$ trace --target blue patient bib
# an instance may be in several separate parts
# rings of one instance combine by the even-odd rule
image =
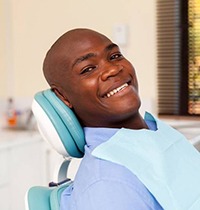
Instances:
[[[157,130],[155,131],[145,129],[137,130],[126,129],[122,128],[112,137],[107,141],[98,146],[92,153],[93,156],[119,164],[124,166],[134,173],[149,190],[165,210],[200,210],[200,154],[189,142],[185,137],[174,129],[148,113],[145,113],[145,120],[155,121],[157,125]]]

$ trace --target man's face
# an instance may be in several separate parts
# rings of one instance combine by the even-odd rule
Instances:
[[[90,126],[94,127],[98,126],[105,127],[120,127],[123,121],[128,119],[138,113],[138,110],[140,106],[140,100],[138,94],[138,86],[134,68],[128,60],[124,58],[120,51],[118,46],[114,44],[108,39],[102,35],[97,33],[90,33],[84,38],[80,38],[79,42],[72,41],[73,43],[66,53],[67,57],[67,64],[66,77],[62,77],[62,83],[63,95],[70,103],[84,126]]]

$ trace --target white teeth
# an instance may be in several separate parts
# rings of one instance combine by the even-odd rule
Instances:
[[[129,85],[126,83],[121,86],[113,90],[106,94],[106,95],[108,98],[120,91],[127,87]]]

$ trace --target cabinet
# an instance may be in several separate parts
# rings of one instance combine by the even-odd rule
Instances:
[[[24,199],[26,191],[31,187],[37,185],[42,185],[47,186],[49,182],[53,179],[54,174],[53,173],[56,166],[57,162],[61,157],[53,150],[49,147],[47,143],[42,140],[40,136],[37,132],[32,133],[15,131],[11,134],[9,133],[2,135],[0,130],[0,210],[25,210],[25,204]]]

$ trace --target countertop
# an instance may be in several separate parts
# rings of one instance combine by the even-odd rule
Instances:
[[[0,148],[10,147],[26,143],[27,141],[27,143],[31,141],[40,141],[42,140],[41,136],[37,130],[25,130],[21,129],[7,128],[0,128]]]

